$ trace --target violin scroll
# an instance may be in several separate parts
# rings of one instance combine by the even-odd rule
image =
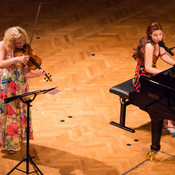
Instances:
[[[45,72],[45,78],[43,79],[47,81],[45,82],[52,81],[52,77],[51,79],[52,75],[50,73],[46,74]]]

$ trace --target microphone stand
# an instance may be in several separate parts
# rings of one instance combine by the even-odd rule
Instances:
[[[158,44],[159,46],[164,48],[166,52],[167,51],[171,56],[174,56],[174,54],[171,50],[175,48],[175,47],[170,48],[166,47],[163,41],[163,40],[159,41]]]
[[[170,49],[169,47],[169,50],[173,50],[175,47],[171,47]]]

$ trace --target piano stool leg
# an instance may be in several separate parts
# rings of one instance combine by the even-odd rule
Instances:
[[[120,116],[120,124],[113,121],[110,122],[110,124],[125,130],[130,132],[133,133],[136,131],[132,129],[125,126],[125,122],[126,112],[126,106],[130,104],[128,101],[125,100],[127,99],[121,98],[122,100],[121,101]]]

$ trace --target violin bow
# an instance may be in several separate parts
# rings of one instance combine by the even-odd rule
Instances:
[[[33,40],[33,36],[35,31],[37,20],[38,22],[38,17],[40,12],[42,1],[41,1],[38,7],[37,13],[33,27],[32,32],[32,33],[29,45],[31,46],[32,40]]]
[[[37,12],[34,23],[32,31],[32,33],[29,45],[31,46],[31,45],[33,38],[33,37],[35,30],[39,15],[41,7],[42,1],[43,0],[41,0],[40,4],[39,4]],[[31,57],[29,59],[37,68],[41,69],[41,68],[35,60]],[[47,77],[43,78],[47,81],[49,80],[52,81],[50,73],[46,74],[45,72],[45,76]],[[28,56],[29,53],[29,49],[27,54]]]

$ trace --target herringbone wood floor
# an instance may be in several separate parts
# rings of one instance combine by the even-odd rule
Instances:
[[[47,94],[38,96],[32,104],[32,114],[34,134],[35,140],[30,142],[30,153],[35,156],[34,161],[38,166],[44,175],[118,175],[122,174],[137,175],[159,174],[164,175],[173,175],[175,170],[174,164],[175,160],[174,138],[173,138],[163,131],[161,141],[161,150],[157,155],[154,161],[146,161],[151,141],[150,120],[148,114],[134,106],[127,106],[127,118],[126,125],[136,130],[136,133],[130,133],[108,124],[111,120],[118,121],[120,107],[118,96],[109,93],[109,88],[126,80],[133,77],[136,63],[132,57],[133,50],[137,45],[140,37],[144,35],[147,26],[153,21],[157,21],[161,23],[164,29],[164,41],[170,46],[174,46],[175,34],[175,14],[174,7],[175,1],[171,0],[142,1],[136,0],[131,1],[127,0],[50,0],[44,0],[41,9],[32,44],[35,54],[39,55],[43,61],[42,67],[46,72],[50,72],[53,77],[53,82],[45,82],[42,78],[38,78],[29,80],[30,86],[30,91],[58,86],[60,92],[54,95]],[[0,36],[2,40],[5,29],[9,27],[18,25],[26,29],[30,38],[33,24],[36,14],[39,1],[33,0],[29,1],[15,0],[1,0],[0,9]],[[21,151],[14,155],[8,155],[5,151],[1,149],[0,156],[0,175],[6,175],[25,155],[25,144]],[[158,67],[164,70],[170,67],[159,60]],[[16,170],[12,174],[17,175],[25,174]],[[25,162],[19,167],[25,171]],[[131,147],[126,145],[131,143]]]

